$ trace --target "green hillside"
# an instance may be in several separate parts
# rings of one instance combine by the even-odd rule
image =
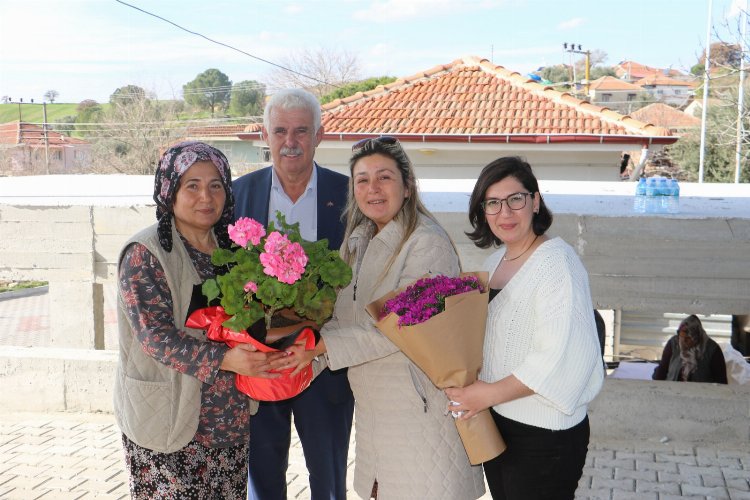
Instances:
[[[65,116],[75,116],[77,113],[76,109],[78,105],[77,103],[47,103],[47,122],[61,121]],[[42,123],[43,119],[43,106],[40,104],[25,104],[20,104],[21,121],[35,123]],[[4,123],[19,120],[19,104],[15,103],[9,104],[0,104],[0,123]],[[103,109],[110,105],[108,104],[102,104]]]

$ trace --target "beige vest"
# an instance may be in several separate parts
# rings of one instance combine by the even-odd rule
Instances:
[[[192,440],[198,428],[201,402],[201,381],[191,376],[182,374],[145,354],[136,336],[128,323],[122,295],[118,293],[119,360],[114,391],[114,411],[117,423],[124,434],[138,445],[158,452],[170,453],[181,449]],[[165,252],[159,243],[156,224],[133,236],[124,246],[118,261],[118,277],[125,247],[134,242],[142,243],[158,260],[164,269],[168,285],[172,295],[175,326],[196,338],[205,339],[204,331],[186,328],[184,324],[194,284],[202,283],[176,229],[172,229],[173,248],[171,253]],[[251,401],[251,405],[257,405],[256,401]]]

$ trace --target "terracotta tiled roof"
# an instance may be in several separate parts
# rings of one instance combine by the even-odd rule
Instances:
[[[228,124],[226,125],[218,125],[204,126],[188,127],[187,132],[187,136],[192,137],[234,137],[239,133],[245,132],[245,131],[248,126],[247,124]]]
[[[653,103],[632,113],[631,116],[636,119],[649,122],[662,127],[669,128],[673,130],[680,129],[700,127],[701,121],[700,119],[678,110],[672,107],[662,103]]]
[[[0,124],[0,144],[13,145],[26,145],[34,147],[45,145],[45,138],[43,128],[34,124],[16,121]],[[76,138],[70,137],[60,133],[47,129],[47,144],[51,147],[60,147],[68,145],[85,144],[89,142]]]
[[[641,64],[634,61],[622,61],[615,66],[615,72],[618,78],[628,77],[631,80],[635,80],[656,74],[664,75],[666,70],[666,74],[671,77],[676,77],[685,76],[680,72],[671,68],[665,70]]]
[[[654,86],[658,85],[665,86],[672,86],[695,87],[695,84],[686,81],[678,80],[665,76],[661,74],[654,74],[640,79],[634,82],[635,85],[646,86]]]
[[[657,142],[674,143],[670,130],[637,121],[629,117],[542,85],[483,59],[467,57],[365,92],[331,102],[323,107],[323,121],[328,139],[384,134],[396,135],[405,140],[479,142],[632,142],[634,137],[657,138]]]
[[[591,89],[603,91],[605,90],[616,91],[629,91],[644,92],[643,88],[635,84],[627,82],[611,76],[604,76],[593,81],[589,85]]]

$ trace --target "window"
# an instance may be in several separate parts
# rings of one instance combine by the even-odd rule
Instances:
[[[50,152],[50,158],[53,160],[58,161],[62,161],[62,151],[58,150],[56,150]]]
[[[630,102],[634,101],[636,97],[636,94],[628,94],[627,97],[627,101]]]
[[[601,97],[601,102],[610,102],[612,97],[612,94],[603,93]]]
[[[262,163],[263,162],[272,162],[270,148],[266,147],[262,147],[264,148],[261,148],[261,154],[260,154]]]

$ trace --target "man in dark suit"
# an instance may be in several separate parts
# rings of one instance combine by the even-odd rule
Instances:
[[[288,223],[300,222],[301,237],[312,241],[327,238],[330,249],[339,249],[345,229],[341,216],[347,201],[348,177],[317,165],[313,160],[315,149],[323,137],[320,106],[316,98],[308,92],[294,88],[274,94],[267,103],[264,114],[263,137],[270,149],[274,165],[241,177],[234,182],[235,218],[251,217],[265,225],[274,218],[277,210],[283,212]],[[267,500],[286,499],[286,472],[288,465],[292,415],[302,446],[310,478],[311,499],[315,500],[346,499],[346,465],[354,404],[345,369],[333,372],[327,369],[312,382],[310,387],[298,396],[286,401],[261,403],[258,413],[251,418],[248,499]]]

